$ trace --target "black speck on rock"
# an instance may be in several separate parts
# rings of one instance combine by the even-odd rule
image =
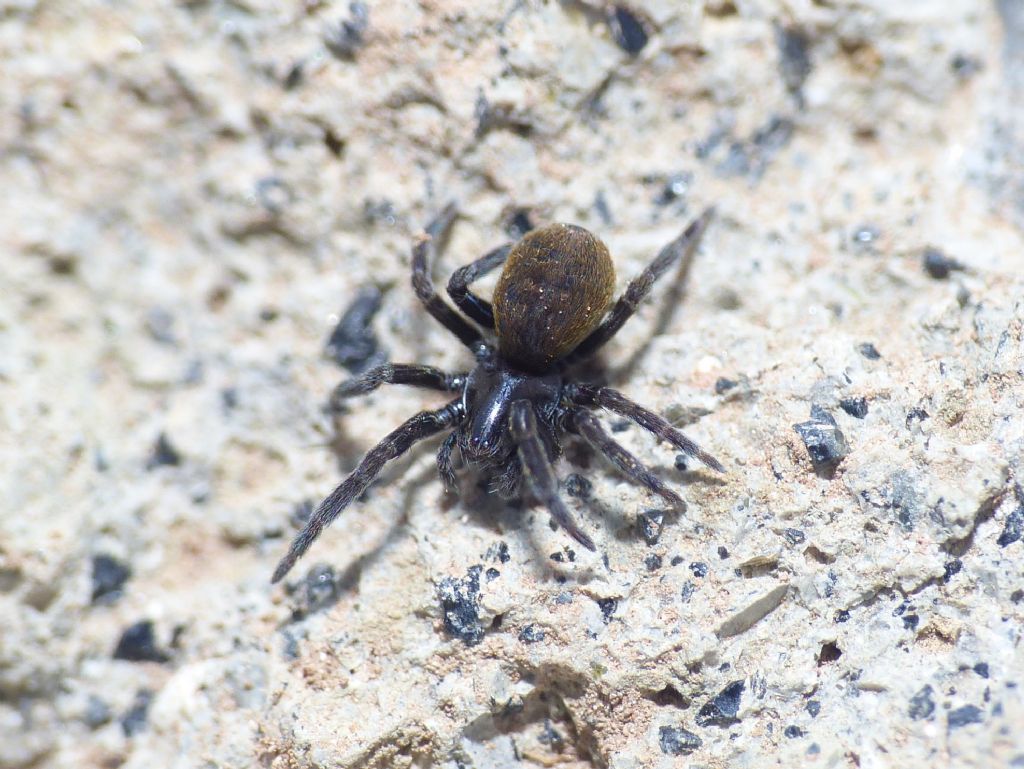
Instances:
[[[695,577],[702,578],[706,576],[708,572],[708,567],[706,563],[700,562],[692,562],[690,565],[690,569]]]
[[[485,554],[485,560],[489,560],[493,562],[498,562],[503,564],[509,562],[511,558],[508,544],[502,540],[495,544],[490,546]]]
[[[146,728],[148,719],[148,711],[154,695],[152,691],[145,689],[138,691],[132,704],[120,719],[120,723],[125,736],[131,737],[141,732]]]
[[[849,452],[849,446],[845,437],[831,414],[820,407],[814,405],[811,410],[811,417],[809,421],[793,425],[794,430],[799,434],[804,443],[816,472],[831,473]]]
[[[701,747],[703,743],[700,737],[692,732],[680,726],[661,726],[659,730],[659,745],[663,753],[667,755],[687,755]]]
[[[717,553],[720,559],[724,560],[729,558],[729,552],[727,548],[723,546],[718,546]]]
[[[369,285],[362,288],[346,310],[332,332],[325,346],[325,351],[328,357],[353,374],[359,374],[368,369],[377,353],[378,347],[377,339],[371,328],[372,319],[381,307],[382,293],[376,286]]]
[[[131,577],[131,571],[128,566],[111,556],[104,554],[100,554],[93,557],[92,564],[92,594],[91,599],[93,604],[112,604],[121,597],[123,585]]]
[[[952,578],[961,571],[963,567],[963,563],[961,559],[957,558],[947,562],[944,566],[944,573],[942,579],[943,583],[948,583]]]
[[[794,27],[777,27],[776,32],[776,43],[779,53],[779,69],[787,90],[799,98],[802,87],[812,68],[809,52],[810,39],[804,30]]]
[[[988,679],[990,675],[990,669],[988,663],[983,662],[979,662],[974,665],[972,669],[976,674],[985,679]]]
[[[587,499],[591,496],[592,488],[592,483],[583,476],[577,473],[573,473],[566,477],[565,488],[567,494],[571,497],[583,499]]]
[[[790,544],[795,545],[803,543],[806,539],[806,535],[802,530],[794,528],[786,528],[784,531],[784,535],[786,539]]]
[[[500,577],[500,571],[490,566],[485,573],[486,582],[490,582]]]
[[[670,204],[674,201],[684,197],[692,184],[693,178],[692,174],[684,172],[679,172],[670,174],[665,181],[664,184],[654,200],[655,205],[666,206]]]
[[[357,0],[349,4],[350,18],[342,21],[329,28],[324,35],[324,43],[330,53],[337,58],[344,61],[353,61],[356,53],[365,43],[365,34],[369,26],[369,9],[365,3]]]
[[[1001,547],[1006,547],[1020,540],[1024,534],[1024,505],[1021,505],[1009,513],[1005,521],[1003,530],[995,542]]]
[[[325,563],[317,563],[312,566],[301,581],[289,591],[293,601],[293,619],[297,620],[332,606],[337,600],[339,596],[339,584],[337,576],[333,568]]]
[[[879,360],[881,356],[875,345],[869,342],[858,344],[857,348],[858,352],[865,358],[869,360]]]
[[[729,684],[713,698],[703,705],[698,712],[696,719],[697,724],[703,727],[712,726],[729,726],[739,722],[737,715],[739,711],[742,694],[745,688],[745,684],[741,679]]]
[[[483,567],[476,565],[469,568],[466,577],[462,579],[448,577],[442,580],[436,588],[441,605],[444,628],[449,634],[461,640],[469,647],[482,642],[484,630],[479,617],[480,599],[480,574]]]
[[[649,509],[638,515],[637,520],[638,527],[642,536],[648,545],[655,545],[659,540],[662,533],[665,511],[657,509]]]
[[[738,383],[736,381],[722,377],[716,380],[714,387],[715,393],[720,395],[736,387]]]
[[[111,710],[108,704],[97,696],[91,694],[88,698],[85,711],[83,718],[84,723],[91,729],[96,729],[110,722],[111,718]]]
[[[784,736],[788,738],[793,739],[798,738],[804,736],[804,733],[802,729],[795,725],[790,725],[785,728],[784,732]]]
[[[867,399],[863,397],[857,398],[848,398],[840,400],[839,404],[843,411],[852,416],[858,419],[863,419],[867,415],[869,408]]]
[[[909,717],[913,720],[920,720],[928,718],[934,713],[936,707],[932,697],[933,689],[931,685],[925,684],[910,700],[908,710]]]
[[[815,718],[819,715],[821,708],[820,702],[812,699],[806,703],[805,708],[812,718]]]
[[[681,589],[681,601],[686,604],[689,601],[696,589],[695,584],[691,581],[687,580],[683,585]]]
[[[161,432],[155,442],[151,453],[146,463],[146,470],[152,470],[164,466],[177,466],[181,464],[182,459],[181,455],[171,442],[165,433]]]
[[[661,556],[654,553],[649,553],[644,559],[644,564],[646,569],[651,572],[656,571],[661,568],[663,564],[663,560]]]
[[[910,630],[916,630],[919,624],[919,615],[915,614],[907,614],[901,618],[902,620],[904,628]]]
[[[909,431],[915,422],[919,424],[930,417],[929,413],[924,409],[920,407],[916,407],[908,411],[905,421],[906,426]]]
[[[618,607],[618,600],[613,598],[604,598],[596,601],[601,612],[605,624],[610,623],[613,616]]]
[[[145,620],[135,623],[124,630],[113,654],[113,658],[135,662],[144,661],[163,663],[169,660],[168,654],[157,647],[152,621]]]
[[[982,710],[974,705],[967,705],[952,711],[948,715],[948,725],[951,730],[972,724],[982,723],[984,719],[984,714]]]
[[[514,240],[519,240],[526,234],[534,229],[534,225],[529,214],[529,210],[524,208],[515,208],[508,217],[505,224],[505,232]]]
[[[545,634],[543,630],[532,624],[523,627],[518,636],[518,640],[527,644],[532,644],[545,640]]]
[[[834,623],[844,623],[850,620],[850,612],[847,610],[841,610],[836,613],[834,619]]]
[[[608,8],[608,24],[612,37],[617,45],[631,56],[636,56],[647,45],[649,37],[643,22],[636,13],[624,5],[617,4]]]
[[[922,255],[922,265],[926,273],[932,278],[938,280],[942,280],[948,278],[951,272],[963,269],[963,265],[956,260],[946,255],[939,250],[933,247],[926,247]]]

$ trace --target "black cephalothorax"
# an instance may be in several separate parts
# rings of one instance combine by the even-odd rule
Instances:
[[[438,472],[447,487],[455,490],[454,451],[483,474],[494,490],[507,497],[525,490],[548,509],[555,521],[588,550],[596,550],[592,539],[578,527],[561,498],[553,464],[561,452],[558,436],[563,429],[580,435],[627,476],[682,511],[685,502],[604,430],[592,411],[600,407],[627,418],[718,472],[725,472],[722,465],[664,419],[608,387],[574,382],[564,374],[572,365],[592,355],[621,328],[666,269],[695,248],[714,213],[708,209],[667,245],[613,305],[614,269],[606,246],[592,234],[574,225],[556,224],[532,231],[516,243],[503,245],[453,273],[447,288],[450,298],[472,323],[449,306],[435,291],[428,271],[438,246],[458,213],[451,204],[429,225],[413,251],[413,287],[428,312],[473,351],[477,363],[470,372],[451,374],[427,365],[385,364],[338,386],[331,397],[334,402],[373,391],[382,384],[407,384],[455,394],[455,398],[442,408],[417,414],[394,430],[364,456],[355,470],[318,506],[273,573],[274,583],[283,578],[324,529],[377,477],[386,462],[405,453],[414,443],[447,430],[437,455]],[[471,282],[504,264],[491,303],[469,291]],[[477,325],[496,336],[497,345],[486,340]]]

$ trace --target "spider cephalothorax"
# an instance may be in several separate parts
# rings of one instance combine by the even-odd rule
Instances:
[[[721,464],[661,417],[607,387],[573,382],[564,375],[571,365],[592,355],[620,329],[662,274],[698,243],[713,214],[709,208],[661,251],[642,274],[633,280],[615,304],[611,303],[615,277],[609,251],[599,239],[576,225],[555,224],[530,232],[515,244],[503,245],[454,273],[447,288],[450,297],[469,319],[496,336],[497,345],[486,341],[481,331],[442,300],[429,278],[428,265],[458,212],[450,204],[429,226],[413,250],[413,288],[429,313],[473,351],[477,362],[473,370],[453,375],[426,365],[385,364],[338,386],[333,395],[335,401],[371,391],[383,384],[408,384],[457,394],[456,398],[440,409],[418,413],[394,430],[364,456],[357,468],[320,504],[275,570],[273,581],[281,580],[319,535],[377,476],[386,462],[403,454],[415,442],[448,430],[437,455],[438,471],[447,487],[455,489],[454,449],[505,497],[525,490],[547,507],[554,519],[585,548],[596,549],[592,539],[577,526],[559,494],[553,463],[561,453],[558,432],[567,430],[582,436],[626,475],[681,510],[685,502],[606,432],[591,410],[600,407],[624,416],[718,472],[725,471]],[[469,284],[504,263],[491,303],[470,292]]]

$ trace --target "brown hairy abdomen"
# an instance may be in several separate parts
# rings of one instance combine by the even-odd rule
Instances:
[[[602,242],[586,230],[572,225],[554,224],[531,232],[518,242],[510,254],[494,292],[493,303],[496,326],[501,354],[512,363],[527,370],[542,370],[574,349],[602,320],[610,304],[615,282],[614,268],[608,250]]]

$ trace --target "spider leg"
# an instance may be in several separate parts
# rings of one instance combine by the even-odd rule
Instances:
[[[398,384],[409,385],[448,392],[458,391],[465,385],[467,373],[450,374],[432,366],[413,364],[385,364],[373,368],[358,377],[340,383],[333,391],[330,400],[331,406],[335,407],[343,400],[353,396],[365,394],[375,390],[383,384]]]
[[[479,297],[468,289],[469,284],[492,271],[504,263],[513,247],[511,242],[494,249],[473,262],[457,269],[452,275],[447,286],[447,293],[459,309],[469,317],[486,328],[493,329],[495,325],[492,307],[490,302]]]
[[[660,416],[629,399],[621,393],[610,388],[571,384],[566,386],[566,392],[570,400],[577,405],[602,407],[633,421],[659,438],[666,441],[682,452],[698,459],[708,467],[718,472],[725,473],[725,468],[720,462]]]
[[[683,256],[691,254],[698,244],[714,215],[714,208],[708,208],[685,229],[683,233],[663,248],[651,264],[638,276],[632,280],[615,304],[606,319],[568,355],[563,360],[565,364],[576,362],[593,354],[617,333],[632,315],[660,277]]]
[[[573,425],[584,438],[607,457],[620,471],[633,480],[661,497],[676,509],[683,512],[686,508],[686,504],[680,496],[669,488],[658,478],[636,457],[608,435],[595,416],[586,410],[578,409],[572,413]]]
[[[448,305],[443,300],[435,291],[429,272],[429,265],[432,264],[437,254],[437,241],[445,236],[457,214],[457,209],[454,203],[450,203],[442,211],[426,228],[426,232],[413,247],[412,274],[412,285],[418,297],[428,312],[466,345],[475,350],[482,342],[481,333]]]
[[[387,461],[401,456],[415,443],[457,423],[464,416],[460,400],[455,400],[438,410],[421,412],[415,415],[389,434],[364,456],[355,470],[326,498],[322,501],[299,534],[294,538],[286,555],[282,558],[274,572],[271,582],[276,583],[284,577],[322,532],[378,475]]]
[[[452,461],[452,453],[456,445],[457,439],[457,432],[453,431],[445,439],[441,444],[437,454],[437,463],[438,471],[445,489],[449,491],[457,491],[456,477]]]
[[[519,400],[512,403],[510,411],[510,428],[517,447],[518,456],[523,468],[523,475],[533,495],[546,506],[554,519],[567,533],[588,550],[595,551],[596,547],[590,537],[579,528],[559,495],[557,478],[543,442],[539,434],[536,416],[529,401]]]

